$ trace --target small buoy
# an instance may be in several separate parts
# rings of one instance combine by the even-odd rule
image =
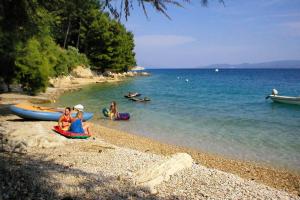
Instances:
[[[179,75],[177,78],[178,79],[180,79]]]
[[[189,82],[189,79],[185,79],[186,82]]]
[[[219,72],[219,69],[215,69],[215,72]]]

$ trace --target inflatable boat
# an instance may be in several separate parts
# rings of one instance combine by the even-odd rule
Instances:
[[[272,94],[267,96],[266,99],[271,98],[273,101],[274,102],[289,104],[300,105],[300,95],[299,97],[287,96],[283,96],[277,95],[280,93],[275,89],[273,89],[272,92]]]
[[[130,114],[128,113],[119,113],[119,117],[114,119],[115,120],[129,120],[130,118]],[[102,112],[105,117],[109,117],[109,111],[110,113],[109,109],[105,108],[102,110]]]
[[[283,103],[288,104],[300,105],[300,97],[283,96],[275,95],[269,95],[268,97],[272,99],[275,102]]]
[[[138,102],[147,102],[152,101],[150,99],[146,97],[144,98],[140,98],[132,97],[134,98],[130,98],[130,100]]]
[[[130,92],[126,95],[124,95],[125,98],[129,98],[138,97],[142,95],[139,93],[134,92],[136,93],[130,93]]]
[[[9,106],[12,113],[22,118],[27,119],[35,120],[52,121],[58,121],[58,120],[64,111],[62,107],[61,109],[58,108],[44,107],[32,105],[22,104],[19,104],[15,105]],[[84,112],[83,116],[83,120],[85,121],[89,120],[93,117],[93,113],[85,112]],[[75,118],[76,113],[72,113],[71,116]]]
[[[68,131],[62,130],[61,127],[57,126],[55,126],[54,125],[53,130],[63,136],[68,137],[66,138],[81,139],[85,139],[91,136],[91,134],[89,133],[75,133]]]

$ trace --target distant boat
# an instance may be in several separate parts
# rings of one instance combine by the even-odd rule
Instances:
[[[129,92],[129,93],[123,96],[126,98],[138,97],[142,95],[141,94],[136,92],[132,93],[133,92]]]
[[[284,96],[282,96],[278,95],[278,91],[275,89],[273,89],[272,92],[272,94],[266,97],[266,99],[270,98],[275,102],[290,104],[300,105],[300,97]]]
[[[219,72],[219,69],[217,68],[216,67],[215,72]]]
[[[140,66],[136,66],[132,68],[131,71],[141,71],[145,70],[145,68]]]
[[[152,100],[147,97],[141,98],[132,97],[131,99],[130,97],[130,100],[138,102],[147,102]]]
[[[268,97],[272,99],[275,102],[290,104],[300,105],[300,97],[285,96],[273,95],[269,95]]]

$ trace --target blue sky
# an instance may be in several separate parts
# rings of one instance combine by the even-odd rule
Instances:
[[[126,27],[134,33],[136,46],[135,51],[138,64],[145,67],[192,67],[220,63],[224,63],[235,64],[247,62],[251,63],[277,60],[296,59],[300,60],[300,0],[225,0],[225,7],[216,0],[210,0],[209,7],[201,7],[197,0],[193,0],[191,4],[187,5],[183,8],[168,7],[168,13],[173,20],[170,20],[158,13],[150,7],[148,9],[149,20],[144,16],[143,12],[140,8],[135,7],[127,21],[122,20]]]

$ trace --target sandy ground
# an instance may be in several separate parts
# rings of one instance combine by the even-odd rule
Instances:
[[[0,199],[300,199],[300,177],[298,173],[275,169],[248,162],[243,162],[201,152],[191,149],[161,143],[148,138],[100,126],[96,124],[93,125],[93,136],[87,140],[75,140],[67,139],[55,133],[51,129],[55,122],[26,121],[11,114],[8,105],[21,102],[43,103],[53,99],[63,92],[77,89],[86,84],[95,83],[95,80],[85,81],[81,79],[83,83],[76,79],[80,83],[70,87],[60,87],[48,88],[47,92],[35,97],[31,97],[21,94],[0,94]],[[185,152],[191,155],[194,161],[192,167],[175,173],[170,178],[157,186],[157,193],[153,194],[133,181],[135,172],[139,170],[166,159],[171,155],[180,152]],[[120,81],[112,79],[109,81]]]

